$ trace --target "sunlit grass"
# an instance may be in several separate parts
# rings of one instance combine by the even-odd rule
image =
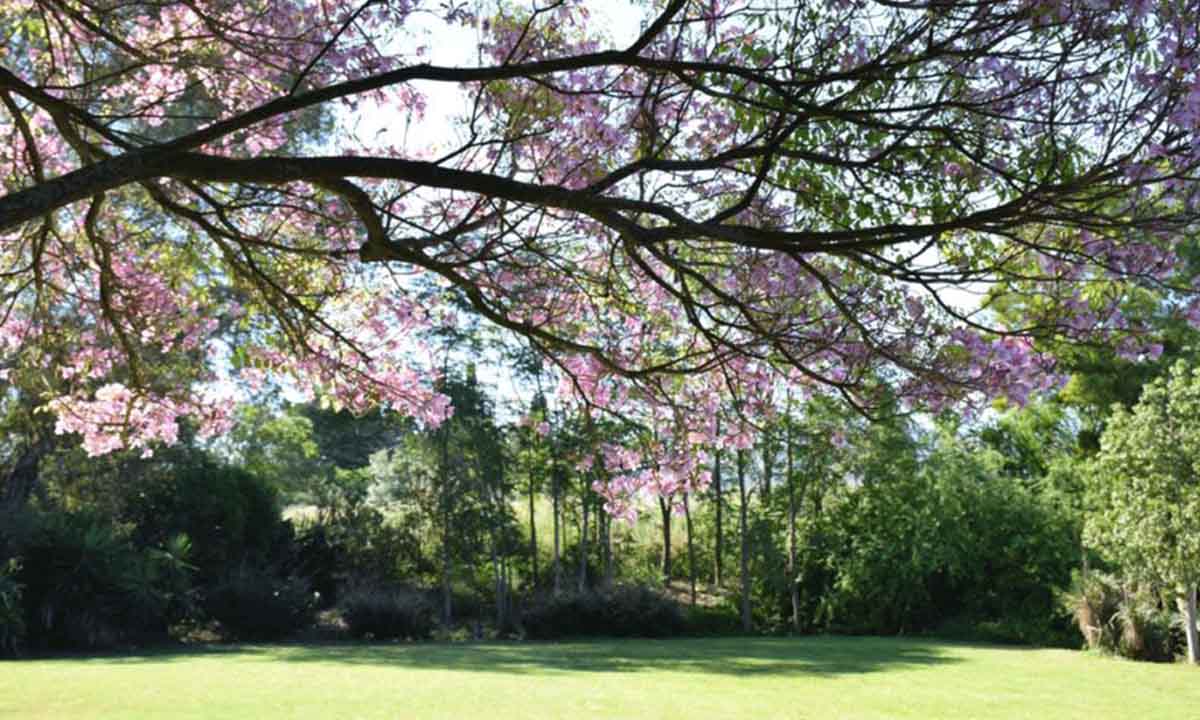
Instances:
[[[1005,648],[902,639],[852,638],[728,639],[611,641],[559,644],[240,646],[199,651],[82,659],[24,660],[0,663],[0,716],[33,720],[45,718],[254,718],[616,718],[1123,718],[1195,718],[1200,707],[1200,672],[1189,667],[1132,663],[1072,651]]]

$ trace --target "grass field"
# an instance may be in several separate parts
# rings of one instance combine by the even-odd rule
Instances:
[[[0,718],[42,719],[242,718],[439,718],[499,720],[503,718],[686,718],[690,720],[805,718],[1200,718],[1200,669],[1126,662],[1071,651],[1021,649],[902,639],[816,637],[795,639],[706,639],[607,641],[556,644],[239,646],[160,654],[0,662]]]

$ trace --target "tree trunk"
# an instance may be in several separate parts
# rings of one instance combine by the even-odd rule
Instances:
[[[763,469],[763,476],[762,497],[764,502],[768,500],[771,494],[775,459],[771,437],[768,433],[764,431],[760,450]]]
[[[445,526],[443,530],[442,557],[442,571],[441,575],[442,585],[442,623],[448,627],[452,621],[452,593],[450,577],[451,573],[451,563],[448,518],[444,518]]]
[[[501,570],[501,582],[502,598],[498,601],[497,618],[497,631],[502,632],[509,626],[509,622],[511,609],[510,594],[510,564],[508,558],[502,555],[500,568]]]
[[[579,538],[579,559],[577,583],[577,591],[582,594],[586,590],[587,584],[588,540],[588,526],[590,498],[585,490],[582,502],[581,531]]]
[[[603,518],[604,568],[604,583],[605,587],[611,587],[614,579],[614,570],[612,540],[612,517],[605,512],[600,516]]]
[[[441,429],[442,458],[441,477],[442,485],[441,490],[442,532],[442,621],[445,626],[449,626],[452,621],[451,563],[450,540],[451,535],[450,508],[451,496],[449,467],[448,463],[449,449],[448,427],[444,423]]]
[[[554,542],[552,563],[553,567],[553,591],[556,595],[561,592],[562,587],[561,548],[561,536],[562,530],[561,526],[560,493],[560,480],[557,467],[552,470],[553,529],[554,533]]]
[[[749,565],[748,510],[748,497],[746,489],[745,475],[746,465],[746,451],[738,448],[737,455],[737,473],[740,500],[739,515],[741,616],[743,632],[749,633],[753,631],[753,625],[751,611]]]
[[[689,571],[690,599],[690,604],[694,607],[697,601],[697,592],[696,588],[697,578],[693,537],[693,529],[692,518],[690,511],[689,492],[683,493],[683,504],[684,508],[687,537],[687,547]]]
[[[492,547],[494,571],[496,575],[496,629],[499,633],[507,626],[508,614],[508,581],[506,547],[502,547],[504,509],[511,506],[504,490],[503,476],[501,476],[493,492],[494,504],[492,515],[493,540]]]
[[[539,584],[538,569],[538,553],[536,529],[535,490],[532,473],[529,478],[529,491],[528,498],[530,530],[530,546],[531,568],[533,580],[533,588],[536,590]]]
[[[714,454],[714,463],[712,484],[713,490],[713,501],[715,505],[715,531],[714,564],[714,585],[719,588],[723,585],[723,496],[721,470],[721,451],[718,447]]]
[[[1179,611],[1183,615],[1188,654],[1188,661],[1192,664],[1200,664],[1200,638],[1197,631],[1197,586],[1191,586],[1180,595],[1176,600]]]
[[[669,499],[661,497],[658,498],[662,520],[662,534],[663,548],[661,558],[661,573],[664,583],[670,583],[672,569],[671,546],[671,515]]]
[[[494,527],[493,528],[491,547],[491,560],[493,568],[494,580],[495,620],[497,631],[504,626],[504,583],[503,570],[498,550],[498,537]]]
[[[788,496],[788,557],[787,568],[791,607],[791,622],[793,631],[800,632],[800,608],[799,585],[796,575],[797,571],[797,531],[796,524],[798,512],[795,489],[793,428],[791,414],[791,396],[789,391],[787,399],[786,432],[786,480]]]

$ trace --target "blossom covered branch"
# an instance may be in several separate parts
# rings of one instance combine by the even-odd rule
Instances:
[[[215,420],[197,391],[230,364],[249,378],[275,372],[357,409],[382,402],[436,424],[448,411],[416,338],[440,313],[417,289],[423,276],[456,288],[485,319],[533,340],[565,373],[564,391],[588,407],[674,427],[656,442],[664,457],[689,458],[688,447],[738,443],[746,430],[733,420],[721,434],[707,411],[718,394],[766,411],[773,377],[814,391],[833,389],[864,409],[895,395],[910,406],[935,409],[976,393],[1023,399],[1060,381],[1044,343],[1064,341],[1113,347],[1129,358],[1160,351],[1140,319],[1120,312],[1123,287],[1143,286],[1173,298],[1163,307],[1200,321],[1200,307],[1177,250],[1194,234],[1200,201],[1200,63],[1197,2],[1042,0],[996,2],[676,0],[648,4],[640,36],[618,44],[591,23],[586,0],[496,5],[482,17],[443,8],[441,22],[480,30],[476,64],[436,65],[424,57],[413,20],[433,13],[418,2],[109,2],[105,0],[6,0],[0,3],[0,298],[0,337],[52,371],[47,400],[68,431],[107,427],[89,441],[98,452],[173,436],[163,424],[192,413]],[[464,108],[447,147],[412,147],[358,139],[351,120],[366,111],[421,118],[429,82],[458,87]],[[999,299],[1023,309],[1019,319],[991,308]],[[693,474],[695,462],[680,460],[669,478]],[[70,363],[33,358],[41,345]],[[963,291],[981,294],[982,307],[964,306]]]

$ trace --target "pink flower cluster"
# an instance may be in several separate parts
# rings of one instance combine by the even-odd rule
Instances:
[[[83,447],[89,456],[98,456],[125,449],[141,449],[143,458],[152,455],[154,443],[174,444],[178,438],[180,417],[189,416],[198,419],[198,435],[202,438],[216,436],[227,431],[232,425],[231,402],[201,396],[182,400],[154,396],[133,390],[119,383],[110,383],[97,389],[92,398],[61,397],[51,401],[46,407],[57,415],[56,434],[77,433],[82,436]]]

